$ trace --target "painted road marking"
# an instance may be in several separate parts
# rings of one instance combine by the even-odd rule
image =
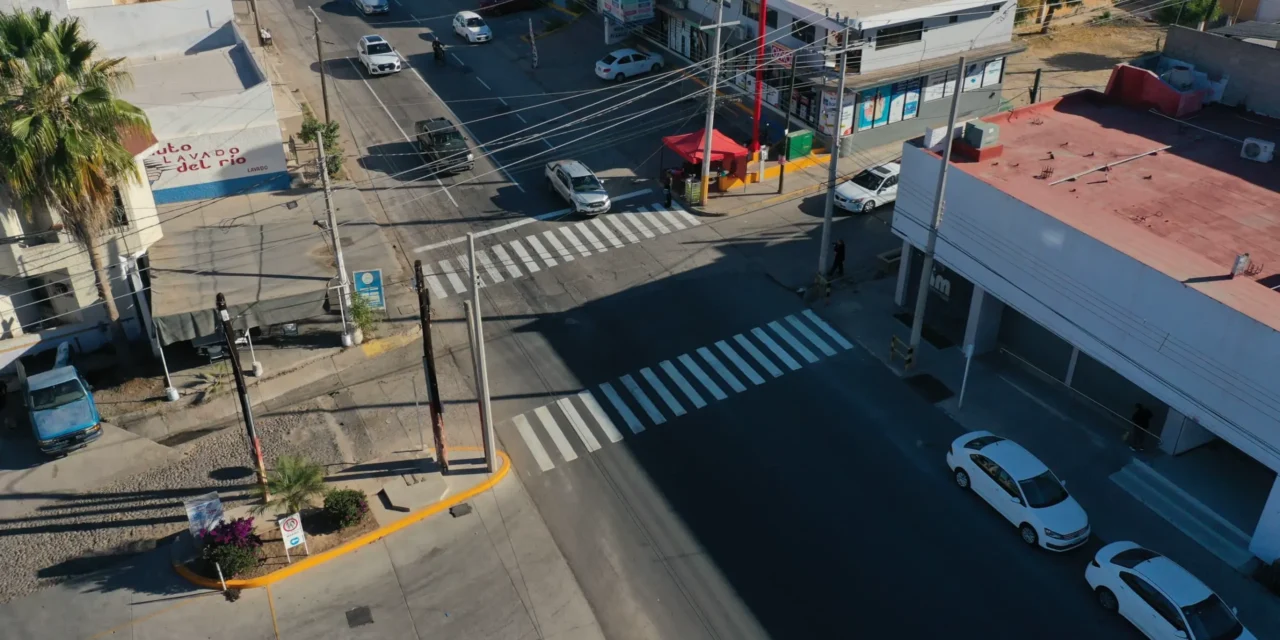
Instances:
[[[660,363],[659,365],[697,408],[701,408],[705,407],[707,403],[697,391],[671,362],[668,360]]]
[[[513,422],[525,443],[529,448],[540,469],[544,472],[548,471],[554,468],[554,464],[545,450],[525,415],[521,414],[514,417]]]
[[[840,346],[846,350],[852,349],[853,345],[826,322],[811,310],[807,309],[802,312],[803,316],[808,319]]]
[[[780,360],[790,369],[794,371],[799,369],[802,366],[784,350],[766,333],[758,327],[751,330],[751,333],[761,342]]]
[[[651,369],[646,367],[640,370],[641,375],[658,394],[663,401],[676,416],[684,416],[687,412]]]
[[[697,217],[690,214],[678,205],[673,205],[671,209],[674,214],[692,226],[697,226],[701,224],[701,220]]]
[[[491,249],[497,257],[500,263],[506,266],[508,272],[512,278],[519,278],[524,274],[515,266],[515,262],[502,245],[494,245]]]
[[[468,290],[448,259],[441,259],[439,262],[441,269],[453,288],[456,294],[463,294]]]
[[[593,218],[591,222],[610,244],[617,248],[624,246],[623,242],[615,235],[613,233],[603,221],[598,218]]]
[[[621,212],[616,214],[620,219],[624,219],[638,230],[646,238],[654,238],[655,234],[645,225],[638,219],[638,215],[634,212]]]
[[[621,377],[620,379],[623,384],[641,406],[650,419],[656,426],[665,423],[665,418],[632,377],[628,374]]]
[[[591,415],[610,441],[615,443],[621,441],[623,437],[596,399],[589,391],[584,390],[577,395],[580,401]]]
[[[736,393],[740,393],[746,390],[746,388],[737,377],[733,375],[711,351],[705,347],[701,347],[697,351],[704,361],[714,369],[717,373],[732,389]]]
[[[524,239],[533,247],[535,254],[545,262],[549,268],[557,265],[556,259],[552,258],[550,253],[534,235],[530,235]]]
[[[576,225],[573,228],[581,235],[594,247],[597,252],[602,252],[608,249],[590,229],[585,221]]]
[[[478,81],[488,90],[492,91],[492,89],[478,76],[476,76],[477,81]]]
[[[576,454],[573,450],[569,442],[554,419],[547,407],[543,406],[534,410],[535,414],[538,418],[561,454],[565,461],[571,461],[577,458]]]
[[[443,287],[443,285],[438,276],[433,273],[429,264],[424,264],[424,277],[434,296],[439,299],[447,297],[447,294]]]
[[[626,242],[630,243],[639,242],[639,237],[630,228],[623,224],[618,216],[609,216],[607,219],[622,235]]]
[[[796,338],[779,323],[776,321],[768,323],[769,328],[773,330],[776,334],[782,337],[784,341],[803,357],[810,364],[817,362],[818,358]]]
[[[495,284],[504,280],[501,273],[497,270],[486,252],[482,250],[475,251],[476,258],[480,265],[490,277]]]
[[[809,329],[794,315],[789,315],[785,319],[788,323],[811,343],[819,349],[825,356],[832,356],[836,354],[836,351]]]
[[[543,235],[549,243],[556,251],[564,262],[569,262],[574,260],[574,256],[569,252],[552,231],[546,231]]]
[[[559,399],[556,403],[568,419],[572,427],[589,451],[595,451],[601,448],[601,445],[587,426],[568,397]]]
[[[523,263],[527,271],[531,273],[537,272],[541,270],[537,263],[529,254],[522,244],[518,240],[514,240],[509,243],[513,250]]]
[[[783,372],[767,358],[765,357],[763,353],[742,334],[737,334],[734,338],[744,350],[745,350],[771,375],[776,378],[781,376]]]
[[[660,235],[669,233],[675,229],[669,229],[660,218],[657,213],[642,210],[636,211],[636,215],[644,220],[658,231]]]
[[[728,397],[720,387],[719,387],[691,357],[686,354],[683,354],[677,358],[713,396],[717,400],[722,400]]]
[[[615,409],[622,417],[633,433],[639,434],[645,430],[643,425],[622,399],[610,383],[607,382],[600,385],[602,391]]]
[[[765,380],[743,359],[725,341],[721,340],[716,343],[717,348],[754,384],[759,385],[763,384]]]
[[[460,265],[460,273],[470,283],[477,288],[482,288],[485,286],[483,281],[479,277],[479,273],[472,273],[468,256],[458,256],[457,261]]]
[[[591,251],[581,241],[576,235],[571,232],[571,227],[562,227],[559,229],[568,242],[571,249],[578,252],[584,257],[591,255]]]
[[[678,230],[683,230],[687,228],[675,215],[664,209],[663,209],[661,205],[653,204],[650,208],[662,218],[666,220],[669,225]]]

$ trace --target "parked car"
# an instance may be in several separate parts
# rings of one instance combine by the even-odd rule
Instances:
[[[574,212],[587,214],[592,216],[607,212],[612,205],[603,185],[593,172],[582,163],[575,160],[562,160],[546,163],[545,174],[549,189],[563,198],[573,207]]]
[[[420,151],[426,158],[431,171],[452,173],[471,170],[474,166],[474,157],[464,136],[450,120],[443,116],[415,123],[416,140]]]
[[[837,187],[834,204],[838,208],[855,213],[869,213],[879,206],[896,201],[900,170],[900,165],[896,162],[891,162],[864,170]]]
[[[358,56],[361,63],[370,75],[382,75],[399,72],[401,68],[401,58],[388,41],[378,35],[365,35],[358,42]]]
[[[1236,611],[1193,575],[1168,558],[1128,541],[1110,543],[1100,549],[1086,568],[1086,580],[1105,609],[1119,613],[1152,640],[1252,640],[1256,639],[1236,618]]]
[[[85,447],[102,436],[101,420],[90,386],[70,360],[70,344],[64,343],[58,346],[53,369],[28,376],[21,370],[19,377],[24,380],[22,387],[22,399],[26,409],[33,433],[42,452],[54,456],[60,456]]]
[[[480,0],[480,12],[489,15],[502,15],[513,12],[531,10],[537,9],[542,3],[540,0]]]
[[[1017,528],[1024,543],[1054,551],[1064,551],[1081,546],[1090,538],[1090,526],[1085,511],[1066,490],[1062,482],[1038,459],[1018,444],[985,431],[976,431],[961,436],[953,442],[946,455],[946,460],[958,487],[975,492]]]
[[[353,5],[364,15],[383,14],[389,13],[389,4],[388,0],[352,0]]]
[[[456,14],[453,20],[453,27],[455,34],[465,38],[471,43],[478,43],[490,41],[493,35],[490,28],[478,13],[471,11],[461,11]]]
[[[647,73],[661,71],[664,61],[662,57],[655,53],[647,54],[631,49],[620,49],[610,53],[596,63],[595,72],[598,77],[607,80],[623,81],[627,78]]]

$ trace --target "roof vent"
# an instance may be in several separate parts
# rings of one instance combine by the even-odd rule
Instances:
[[[1242,146],[1241,153],[1241,157],[1255,162],[1268,163],[1273,160],[1275,149],[1275,143],[1270,141],[1257,138],[1246,138]]]

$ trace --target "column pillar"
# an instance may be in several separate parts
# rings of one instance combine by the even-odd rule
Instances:
[[[912,244],[904,239],[900,258],[894,299],[896,304],[900,307],[905,307],[907,303],[907,296],[911,270],[912,266]]]
[[[1280,477],[1274,484],[1264,507],[1257,526],[1249,545],[1250,551],[1263,562],[1270,563],[1280,558]]]
[[[1211,432],[1175,409],[1170,407],[1163,425],[1159,433],[1160,440],[1159,448],[1170,455],[1178,455],[1214,440],[1216,436]]]
[[[979,355],[992,351],[996,348],[1001,318],[1004,304],[989,294],[981,287],[975,284],[965,331],[964,345],[973,345],[973,355]]]

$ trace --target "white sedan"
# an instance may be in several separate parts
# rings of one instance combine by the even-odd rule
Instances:
[[[876,207],[896,201],[900,171],[900,165],[896,162],[891,162],[864,170],[837,187],[834,202],[836,207],[854,213],[871,213]]]
[[[1085,511],[1066,490],[1062,482],[1038,459],[1018,444],[984,430],[963,435],[953,442],[946,456],[948,467],[952,470],[955,483],[963,489],[970,489],[981,497],[1018,529],[1024,543],[1054,551],[1065,551],[1082,545],[1089,539],[1090,527]]]
[[[469,43],[477,43],[491,41],[492,33],[490,28],[479,14],[473,11],[461,11],[456,14],[453,20],[453,29],[456,35],[466,38]]]
[[[663,65],[663,58],[655,53],[646,54],[632,49],[621,49],[612,52],[597,62],[595,66],[595,74],[602,79],[621,81],[633,76],[660,71]]]
[[[1236,618],[1235,609],[1229,607],[1203,583],[1179,565],[1155,552],[1141,547],[1133,542],[1115,542],[1101,548],[1087,567],[1085,577],[1102,607],[1119,613],[1152,640],[1256,640]]]

